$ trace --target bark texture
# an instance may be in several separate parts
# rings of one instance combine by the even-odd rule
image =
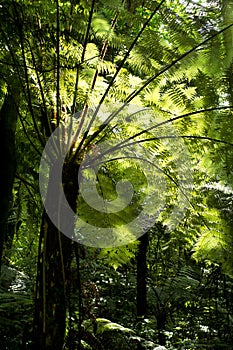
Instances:
[[[51,221],[45,212],[42,221],[40,240],[40,254],[38,264],[37,289],[35,304],[34,331],[34,345],[33,349],[38,350],[62,350],[64,345],[65,331],[66,327],[67,305],[67,288],[70,278],[70,267],[72,256],[72,241],[60,232],[56,226]],[[76,211],[76,202],[78,191],[78,165],[68,163],[64,165],[64,174],[63,178],[64,192],[69,203],[74,212]],[[59,211],[59,203],[54,203],[54,210]],[[49,190],[47,196],[50,196]]]

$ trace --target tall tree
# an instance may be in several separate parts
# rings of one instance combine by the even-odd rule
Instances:
[[[137,256],[137,316],[139,319],[146,316],[147,312],[147,258],[148,236],[148,232],[141,237],[139,239],[139,244]]]
[[[186,132],[192,130],[189,125],[192,116],[203,115],[205,108],[211,113],[218,106],[203,102],[201,86],[206,70],[204,58],[210,42],[224,31],[211,28],[212,34],[208,34],[208,25],[204,26],[190,14],[193,7],[178,1],[166,6],[165,1],[140,1],[135,3],[116,1],[106,4],[102,1],[92,1],[79,3],[58,1],[54,4],[48,1],[33,4],[29,1],[3,1],[4,15],[9,18],[9,28],[3,28],[5,43],[11,55],[11,64],[16,68],[21,85],[22,99],[20,108],[23,113],[21,123],[30,142],[36,153],[40,154],[48,138],[57,126],[68,125],[77,110],[81,111],[77,122],[76,137],[65,160],[62,183],[54,183],[54,173],[57,169],[53,158],[50,164],[49,183],[46,200],[58,221],[57,226],[44,211],[42,219],[39,249],[37,287],[35,302],[35,316],[34,320],[35,336],[34,347],[40,349],[62,349],[64,344],[67,310],[67,287],[70,281],[70,267],[73,254],[73,243],[61,233],[59,223],[60,203],[54,199],[52,194],[59,193],[62,186],[71,208],[87,221],[95,222],[103,229],[109,224],[118,228],[119,240],[125,235],[135,238],[135,232],[123,231],[121,227],[124,221],[129,222],[139,211],[144,193],[139,187],[145,187],[145,181],[137,166],[133,167],[131,163],[133,159],[141,160],[142,153],[130,152],[130,143],[145,144],[146,154],[157,154],[158,166],[154,161],[151,166],[169,182],[167,194],[157,195],[156,199],[164,201],[166,205],[165,213],[160,216],[169,226],[169,216],[174,206],[178,214],[182,196],[174,194],[182,178],[181,174],[175,175],[176,169],[174,165],[179,157],[175,151],[176,140],[182,139],[172,133],[165,134],[171,123],[181,121],[179,126],[184,138],[198,138],[200,135],[187,135]],[[121,162],[121,166],[112,166],[113,170],[118,170],[117,181],[109,180],[110,166],[103,167],[98,175],[98,192],[112,198],[117,192],[112,193],[113,184],[117,183],[121,175],[125,173],[137,180],[135,186],[138,191],[132,198],[131,207],[123,213],[107,215],[91,209],[80,200],[77,173],[85,155],[89,153],[98,159],[99,146],[102,140],[107,140],[114,149],[129,149],[125,157],[117,157]],[[134,123],[134,114],[122,116],[120,112],[134,100],[142,110],[144,106],[151,106],[155,115],[151,116],[153,128],[141,130],[137,124],[126,127],[124,122],[131,118]],[[147,234],[141,240],[138,256],[138,296],[143,296],[143,308],[138,307],[138,314],[144,314],[146,305],[146,258]],[[99,119],[102,111],[96,105],[117,101],[123,104],[114,111],[110,111],[104,123],[96,126],[94,122]],[[8,38],[10,27],[14,28],[14,50]],[[173,140],[172,148],[164,149],[164,140]],[[65,144],[54,141],[59,152]],[[75,217],[71,217],[70,228],[75,228]],[[154,214],[153,201],[149,197],[152,203],[148,210]],[[131,175],[132,169],[137,170],[140,176]],[[90,107],[95,111],[89,118]],[[183,171],[184,162],[180,162],[180,167]],[[80,324],[82,320],[80,307],[79,312]],[[155,135],[151,132],[155,129],[159,132]],[[125,33],[125,23],[127,23],[127,33]],[[154,117],[160,115],[159,120]],[[175,221],[173,214],[171,221]]]
[[[9,92],[5,95],[3,104],[1,108],[0,115],[0,147],[1,153],[2,167],[0,175],[0,214],[0,268],[1,266],[4,242],[6,242],[8,238],[8,226],[7,224],[9,216],[9,212],[12,198],[12,192],[15,175],[16,167],[16,159],[15,138],[16,126],[18,114],[19,95],[19,91],[16,81],[14,86],[9,86],[8,88]]]

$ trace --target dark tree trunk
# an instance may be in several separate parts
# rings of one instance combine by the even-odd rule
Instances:
[[[42,221],[40,243],[41,249],[38,264],[37,289],[35,304],[34,329],[34,345],[33,349],[38,350],[63,350],[66,324],[67,302],[66,294],[68,285],[70,278],[70,265],[72,257],[72,241],[60,232],[56,226],[51,222],[46,213],[44,213]],[[78,191],[78,175],[77,177],[78,167],[74,164],[69,164],[64,166],[64,190],[67,200],[74,211],[76,211],[76,202]],[[54,210],[59,210],[59,203],[54,203]],[[47,197],[51,194],[48,192]]]
[[[157,317],[157,324],[158,336],[158,340],[160,345],[166,345],[166,337],[164,333],[166,327],[167,317],[166,313],[165,312],[163,313],[161,312]]]
[[[14,181],[16,166],[15,141],[15,134],[18,111],[17,110],[19,95],[18,89],[14,89],[9,92],[6,96],[0,112],[0,152],[1,164],[2,164],[0,172],[0,269],[1,266],[3,251],[4,242],[7,241],[7,224],[12,196],[12,190]]]
[[[139,248],[137,256],[137,317],[141,318],[145,316],[147,311],[147,285],[146,281],[147,273],[147,255],[148,237],[148,233],[145,234],[139,238]]]

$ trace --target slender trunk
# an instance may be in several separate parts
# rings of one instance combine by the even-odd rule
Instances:
[[[4,242],[7,241],[7,223],[12,195],[12,191],[15,174],[16,166],[15,141],[15,136],[17,117],[17,108],[19,97],[19,93],[18,89],[12,89],[6,96],[0,112],[0,156],[2,164],[0,174],[0,269],[1,266],[3,251]]]
[[[51,222],[46,213],[44,212],[41,229],[41,249],[38,264],[37,289],[35,304],[34,329],[34,345],[33,349],[38,350],[62,350],[64,345],[65,331],[66,327],[67,301],[66,292],[70,277],[70,267],[72,256],[72,241],[60,232],[56,226]],[[76,201],[78,190],[77,175],[78,167],[73,164],[66,164],[64,167],[64,191],[71,207],[75,212],[76,206]],[[59,203],[54,203],[54,210],[59,210]],[[48,196],[51,194],[48,192]]]
[[[139,248],[137,256],[137,317],[141,318],[145,316],[147,312],[147,286],[146,282],[147,272],[147,255],[148,237],[148,233],[147,233],[140,237],[139,242]]]
[[[164,333],[166,327],[167,317],[167,316],[165,312],[166,311],[162,312],[157,316],[157,321],[158,339],[159,345],[166,345],[166,337]]]

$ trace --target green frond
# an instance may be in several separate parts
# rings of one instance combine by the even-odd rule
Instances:
[[[92,43],[88,43],[86,48],[84,60],[87,61],[88,65],[90,65],[95,66],[98,62],[99,54],[99,50],[96,44]]]
[[[190,100],[194,97],[195,93],[195,88],[188,88],[184,85],[186,84],[178,84],[174,85],[168,90],[167,91],[163,98],[166,100],[167,96],[169,97],[173,104],[177,107],[185,107],[188,101],[187,102],[188,98],[188,94],[191,98],[189,100]]]
[[[107,40],[112,31],[111,26],[107,20],[102,16],[100,14],[96,14],[93,18],[92,23],[92,29],[96,38],[103,40]]]
[[[128,246],[123,246],[115,248],[108,248],[102,249],[98,256],[98,258],[104,261],[107,265],[112,266],[115,270],[121,266],[125,265],[130,263],[131,259],[133,259],[138,249],[138,241],[134,241],[133,243],[126,245]]]
[[[146,55],[146,51],[141,48],[141,50],[137,48],[137,49],[132,50],[132,51],[128,60],[127,61],[128,64],[131,69],[133,69],[134,72],[140,76],[147,76],[153,72],[152,70],[152,66],[151,61],[147,54]]]
[[[98,68],[99,74],[106,76],[106,78],[110,77],[111,76],[115,73],[116,68],[115,64],[109,61],[102,61],[98,63]]]

